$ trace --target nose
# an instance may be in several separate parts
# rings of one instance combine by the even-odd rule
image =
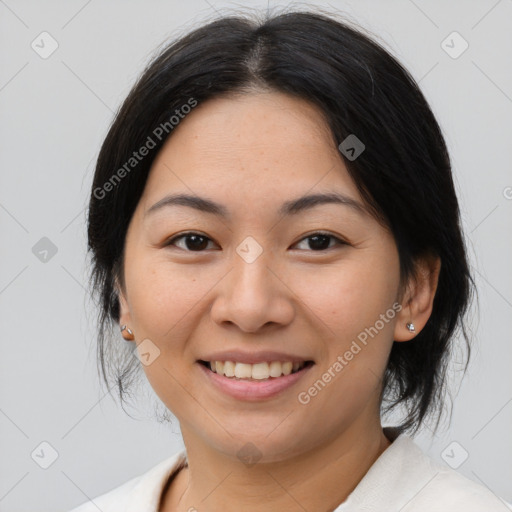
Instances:
[[[269,267],[267,259],[264,254],[254,261],[249,263],[237,255],[234,256],[233,268],[219,284],[216,295],[211,308],[211,316],[214,322],[220,325],[235,325],[244,332],[254,333],[272,326],[276,328],[284,326],[292,322],[295,313],[293,293],[279,272]]]

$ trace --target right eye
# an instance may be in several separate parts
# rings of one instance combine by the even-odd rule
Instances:
[[[165,247],[172,245],[174,245],[188,252],[203,252],[203,250],[207,245],[208,241],[213,241],[208,237],[199,233],[193,232],[186,232],[188,233],[183,233],[172,238],[165,243]],[[185,239],[185,243],[180,247],[176,242],[181,239]]]

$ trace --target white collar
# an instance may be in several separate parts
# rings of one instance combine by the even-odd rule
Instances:
[[[429,512],[441,503],[449,503],[451,512],[463,511],[468,512],[485,510],[506,512],[508,510],[503,501],[486,488],[467,478],[448,467],[437,463],[422,451],[408,435],[401,433],[394,427],[384,427],[384,433],[392,442],[373,464],[346,500],[332,512]],[[126,499],[126,512],[157,512],[162,492],[169,478],[187,464],[187,459],[185,447],[181,451],[162,461],[147,472],[127,483],[123,486]]]

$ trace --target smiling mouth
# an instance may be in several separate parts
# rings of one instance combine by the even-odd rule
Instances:
[[[260,381],[266,381],[275,380],[287,375],[297,373],[312,366],[314,362],[310,360],[301,362],[280,361],[262,362],[254,364],[249,364],[230,361],[209,361],[199,360],[198,362],[212,372],[233,380]]]

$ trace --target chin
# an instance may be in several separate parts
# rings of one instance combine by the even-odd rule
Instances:
[[[304,449],[305,445],[304,439],[297,434],[297,430],[289,427],[278,432],[279,426],[276,430],[276,427],[282,419],[273,424],[272,427],[258,428],[253,427],[234,431],[230,430],[231,438],[228,434],[224,439],[211,440],[211,445],[213,449],[229,457],[239,460],[249,466],[255,463],[274,463],[286,460],[301,453]]]

